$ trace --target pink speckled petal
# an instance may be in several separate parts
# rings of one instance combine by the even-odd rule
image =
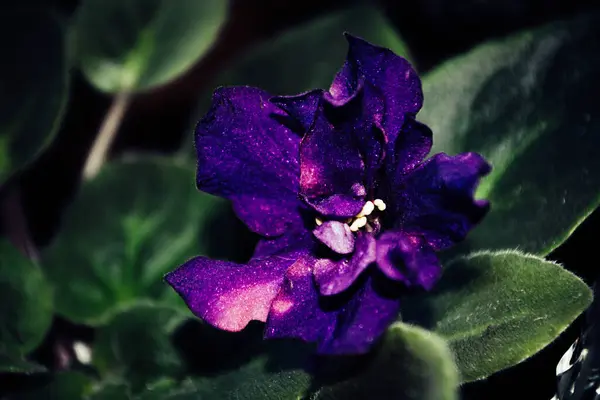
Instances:
[[[389,297],[380,293],[375,286],[373,278],[369,278],[352,293],[344,294],[347,298],[342,299],[321,297],[314,286],[312,266],[313,260],[309,258],[302,258],[288,269],[283,287],[273,302],[269,315],[265,332],[265,338],[298,338],[308,342],[317,342],[317,353],[326,354],[356,354],[368,352],[373,344],[397,317],[400,304],[397,297]]]
[[[454,156],[439,153],[427,160],[407,175],[397,176],[389,198],[390,204],[389,212],[395,220],[394,227],[410,235],[422,235],[435,250],[447,248],[464,239],[467,234],[487,213],[490,204],[485,200],[474,200],[474,193],[481,178],[490,172],[491,166],[477,153],[465,153]]]
[[[279,121],[278,116],[284,116],[284,112],[269,102],[270,94],[259,89],[248,87],[231,87],[217,89],[213,96],[211,109],[197,126],[195,139],[198,158],[197,184],[200,190],[230,199],[234,203],[234,208],[240,217],[253,231],[266,236],[276,236],[282,234],[289,226],[302,223],[297,210],[303,205],[297,198],[300,177],[299,160],[300,137]]]
[[[349,49],[346,61],[340,71],[336,76],[329,90],[332,97],[338,101],[343,102],[345,98],[353,97],[362,84],[366,87],[369,97],[377,96],[383,99],[382,106],[378,111],[372,110],[373,115],[380,114],[381,126],[389,142],[394,142],[403,125],[406,114],[416,114],[422,106],[423,98],[421,82],[417,74],[408,61],[389,50],[369,43],[362,39],[346,34],[349,45]]]
[[[252,320],[265,321],[272,302],[278,292],[283,281],[285,271],[299,257],[299,253],[292,253],[285,256],[275,256],[251,260],[249,264],[245,265],[199,257],[192,259],[174,271],[166,275],[165,279],[180,295],[194,314],[217,328],[229,331],[240,331]]]
[[[360,210],[364,202],[365,190],[362,184],[364,176],[364,165],[359,150],[355,144],[354,134],[347,131],[338,131],[325,115],[324,105],[322,103],[316,115],[314,123],[311,129],[304,137],[300,146],[301,173],[300,178],[300,193],[310,206],[318,202],[326,216],[339,214],[339,210],[334,203],[329,205],[325,200],[335,195],[344,199],[345,204],[354,204],[354,209]]]
[[[318,240],[336,253],[343,255],[349,254],[354,251],[354,234],[350,229],[349,225],[345,223],[337,221],[327,221],[313,230],[313,233]]]
[[[375,262],[376,257],[376,245],[375,238],[370,234],[362,232],[358,232],[356,237],[354,253],[351,256],[336,260],[323,258],[316,261],[314,267],[314,277],[320,292],[323,295],[336,295],[348,289],[371,263]]]
[[[401,282],[409,287],[414,286],[419,286],[429,291],[438,279],[441,272],[441,266],[438,258],[434,250],[423,237],[417,236],[410,236],[398,231],[388,231],[383,234],[377,239],[376,254],[378,267],[389,278]]]

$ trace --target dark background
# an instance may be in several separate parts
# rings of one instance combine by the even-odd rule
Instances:
[[[211,81],[219,71],[225,68],[250,46],[277,35],[284,30],[351,2],[342,0],[231,0],[230,18],[216,45],[203,60],[175,82],[136,98],[121,127],[111,154],[116,155],[135,149],[168,153],[178,150],[182,146],[192,146],[192,134],[189,130],[189,119],[202,117],[192,115],[200,93],[211,86]],[[408,43],[418,70],[425,72],[447,58],[460,53],[485,40],[600,7],[600,2],[588,0],[432,0],[406,1],[380,0],[380,3],[404,40]],[[12,183],[20,183],[25,213],[33,241],[38,246],[46,246],[59,226],[62,211],[76,192],[80,174],[87,152],[112,99],[92,88],[75,69],[72,74],[69,107],[57,138],[47,153]],[[579,333],[579,321],[546,350],[519,366],[495,375],[486,381],[463,387],[463,394],[466,399],[549,399],[554,395],[556,362]],[[566,243],[548,257],[560,262],[592,285],[596,276],[596,265],[590,263],[597,240],[600,215],[596,211]],[[74,327],[58,319],[53,330],[40,352],[43,356],[65,332],[76,335],[92,335],[87,329]],[[69,18],[78,5],[78,0],[45,0],[63,15]],[[22,2],[18,0],[0,0],[0,5],[19,6]]]

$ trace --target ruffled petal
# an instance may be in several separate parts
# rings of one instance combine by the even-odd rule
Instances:
[[[253,231],[266,236],[274,236],[282,234],[289,225],[302,223],[297,209],[302,206],[297,197],[300,176],[299,159],[300,137],[279,121],[276,117],[285,114],[269,101],[270,95],[260,89],[248,87],[230,87],[217,89],[214,94],[210,111],[199,123],[196,130],[196,148],[198,156],[198,169],[197,182],[199,189],[231,200],[238,215]]]
[[[354,234],[350,229],[349,225],[345,223],[337,221],[327,221],[314,229],[313,233],[318,240],[326,246],[336,253],[343,255],[349,254],[354,251],[354,242],[355,244]]]
[[[321,104],[315,116],[315,120],[310,130],[303,139],[300,148],[301,171],[300,176],[300,193],[307,203],[314,207],[319,205],[319,212],[326,216],[339,218],[352,217],[362,209],[366,192],[363,184],[364,178],[364,164],[352,131],[336,129],[326,114],[325,105]],[[342,210],[336,202],[328,201],[333,195],[344,204],[349,206]]]
[[[388,156],[386,162],[387,169],[392,177],[396,178],[400,178],[410,172],[420,164],[430,152],[432,145],[432,131],[425,125],[417,121],[413,118],[409,116],[406,120],[399,135],[393,145],[393,151],[388,151]]]
[[[339,260],[335,260],[323,258],[316,261],[314,267],[314,278],[321,294],[326,296],[338,294],[348,289],[368,266],[376,260],[376,249],[375,238],[371,235],[359,231],[356,238],[354,252],[350,257]]]
[[[203,257],[195,257],[174,271],[166,275],[165,279],[180,295],[194,314],[219,329],[230,331],[241,331],[251,320],[266,321],[271,304],[278,292],[283,281],[286,269],[300,257],[299,253],[291,253],[284,256],[274,256],[262,259],[251,260],[247,266],[230,262],[213,260]]]
[[[330,87],[329,92],[336,101],[343,102],[347,98],[354,97],[361,84],[365,86],[370,97],[380,97],[384,100],[380,109],[371,113],[380,119],[382,128],[389,142],[394,142],[404,123],[406,114],[416,114],[422,106],[423,98],[421,82],[418,76],[407,60],[395,54],[391,50],[373,45],[361,39],[345,33],[345,35],[349,43],[349,49],[346,61]]]
[[[323,95],[323,90],[319,89],[314,90],[297,95],[291,96],[275,96],[269,101],[283,110],[291,117],[295,119],[303,134],[309,131],[314,122],[315,116]]]
[[[376,252],[377,264],[380,270],[389,278],[401,282],[409,287],[414,286],[420,286],[429,291],[438,279],[441,272],[441,266],[438,258],[434,250],[422,236],[411,236],[399,231],[388,231],[383,234],[377,239]]]
[[[422,235],[435,250],[447,248],[464,239],[468,232],[482,219],[489,209],[489,203],[484,200],[474,200],[474,193],[481,178],[490,172],[491,166],[477,153],[465,153],[455,156],[449,156],[440,152],[426,161],[406,176],[397,178],[397,182],[389,199],[392,204],[391,212],[395,227],[409,235],[417,236]]]
[[[397,320],[400,309],[400,302],[397,296],[400,288],[386,284],[390,283],[372,276],[367,278],[365,282],[346,305],[336,313],[335,329],[329,339],[318,344],[318,352],[325,354],[358,354],[368,352],[393,321]]]
[[[326,354],[356,354],[368,352],[374,343],[398,315],[400,303],[396,297],[390,297],[380,293],[372,277],[368,277],[353,293],[347,294],[346,298],[321,297],[313,284],[311,259],[301,259],[287,271],[284,285],[272,304],[265,332],[265,338],[298,338],[308,342],[317,342],[317,353]]]

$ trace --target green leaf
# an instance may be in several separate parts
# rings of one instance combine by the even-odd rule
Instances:
[[[172,342],[171,335],[173,330],[187,317],[171,308],[149,304],[139,304],[117,314],[107,325],[100,328],[97,332],[94,347],[94,364],[103,378],[108,379],[122,378],[130,383],[133,391],[138,391],[157,377],[178,375],[182,369],[181,360]]]
[[[52,139],[58,127],[66,100],[68,82],[64,31],[56,18],[46,12],[30,11],[0,13],[0,44],[5,62],[0,63],[0,185],[4,182],[11,174],[33,160]]]
[[[84,398],[84,395],[89,391],[92,384],[92,379],[84,374],[77,372],[61,372],[53,375],[48,383],[41,388],[17,394],[10,398],[18,400],[38,399],[61,400],[80,399]]]
[[[0,241],[0,322],[0,370],[6,372],[38,372],[36,367],[22,360],[21,356],[33,350],[40,344],[51,324],[53,315],[53,305],[52,291],[45,279],[40,268],[24,256],[7,241]]]
[[[418,327],[398,322],[389,328],[382,347],[368,367],[357,377],[352,378],[344,382],[323,388],[318,394],[317,400],[372,399],[435,400],[448,400],[457,399],[458,375],[450,352],[444,340],[433,333]]]
[[[441,279],[433,292],[420,296],[415,296],[404,299],[403,319],[428,327],[448,340],[455,356],[463,381],[478,380],[523,361],[549,344],[591,303],[592,295],[587,285],[574,275],[556,264],[538,257],[511,251],[507,252],[481,252],[457,259],[446,266]]]
[[[267,42],[249,51],[245,57],[235,63],[233,67],[217,78],[216,85],[246,85],[260,87],[274,94],[290,95],[316,88],[328,88],[336,72],[341,68],[347,54],[347,44],[343,36],[344,31],[364,38],[378,45],[390,48],[400,55],[407,55],[407,49],[383,14],[375,7],[361,6],[328,15],[312,21],[300,27],[292,29]]]
[[[42,366],[22,359],[21,355],[8,355],[4,353],[0,353],[0,373],[8,373],[31,374],[44,372],[47,370]]]
[[[457,372],[445,342],[432,333],[417,327],[396,323],[389,330],[381,346],[373,357],[358,357],[332,358],[334,363],[340,362],[346,366],[336,366],[336,370],[359,367],[361,371],[343,380],[322,379],[316,380],[304,370],[312,363],[309,346],[291,342],[268,342],[268,351],[234,370],[211,377],[187,380],[177,389],[169,385],[145,392],[138,400],[166,399],[177,400],[201,398],[231,400],[257,399],[270,400],[294,400],[305,398],[316,400],[358,400],[394,398],[400,400],[456,400]]]
[[[76,52],[83,72],[93,85],[105,92],[127,92],[145,90],[170,82],[186,71],[204,55],[213,45],[226,18],[228,5],[226,0],[204,0],[200,1],[178,0],[84,0],[79,10],[75,24]]]
[[[573,231],[600,203],[600,159],[596,151],[600,143],[600,81],[596,72],[600,69],[600,17],[596,15],[559,23],[479,46],[465,55],[449,61],[423,78],[425,105],[418,118],[430,126],[434,133],[434,152],[455,153],[473,151],[483,154],[493,165],[493,172],[482,183],[476,195],[491,200],[492,211],[469,236],[461,250],[516,248],[544,256],[561,244]]]
[[[86,398],[86,400],[130,400],[131,396],[129,386],[125,382],[118,380],[114,381],[109,380],[103,381],[93,387],[90,394]]]
[[[100,324],[110,318],[111,314],[141,299],[149,299],[187,309],[182,301],[162,279],[164,274],[191,258],[206,251],[209,240],[212,214],[217,213],[224,203],[215,197],[198,192],[195,186],[194,168],[175,164],[171,159],[149,158],[118,162],[106,165],[97,177],[84,183],[78,196],[66,216],[62,229],[56,241],[44,254],[44,266],[51,281],[56,287],[56,307],[58,312],[73,321],[93,325]]]

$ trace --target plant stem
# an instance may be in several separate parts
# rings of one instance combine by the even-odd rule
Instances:
[[[32,260],[39,261],[39,254],[37,249],[31,238],[26,218],[21,201],[21,195],[18,187],[9,187],[0,205],[0,217],[3,223],[4,232],[8,239],[17,248],[26,256]]]
[[[97,136],[88,155],[83,171],[83,179],[90,179],[96,176],[105,160],[118,131],[126,111],[130,103],[131,97],[131,93],[123,92],[116,95],[103,121]]]

